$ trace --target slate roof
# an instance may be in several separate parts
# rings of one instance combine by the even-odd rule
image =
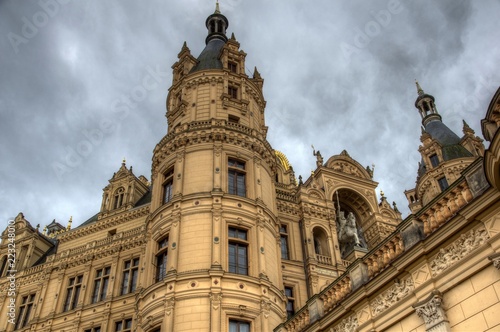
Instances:
[[[434,139],[437,140],[442,147],[442,152],[444,161],[460,158],[473,156],[469,151],[460,144],[461,138],[458,136],[442,122],[439,120],[435,120],[427,123],[425,127],[425,131]]]
[[[194,66],[190,72],[191,73],[198,71],[210,69],[222,69],[223,67],[220,57],[221,51],[226,42],[221,39],[216,38],[209,41],[204,49],[199,56],[197,65]]]

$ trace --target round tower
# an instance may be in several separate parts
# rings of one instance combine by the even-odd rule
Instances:
[[[217,5],[216,11],[205,20],[208,31],[205,48],[196,59],[192,56],[188,47],[184,44],[173,67],[173,82],[166,101],[168,128],[167,134],[155,148],[152,163],[152,188],[151,215],[147,223],[147,236],[151,238],[146,249],[146,287],[139,296],[137,305],[143,329],[148,331],[161,326],[161,331],[229,331],[236,327],[243,331],[248,328],[254,331],[272,331],[285,317],[285,303],[280,267],[280,236],[276,209],[274,181],[277,167],[275,153],[267,141],[264,114],[265,101],[262,92],[263,81],[257,71],[250,77],[245,74],[245,55],[233,34],[229,39],[225,34],[229,23]]]

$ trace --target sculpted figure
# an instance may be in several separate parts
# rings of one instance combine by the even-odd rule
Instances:
[[[345,218],[344,212],[340,210],[339,217],[340,228],[339,235],[339,240],[344,243],[353,241],[357,246],[361,246],[358,235],[356,221],[354,214],[351,212],[349,212],[347,218]]]

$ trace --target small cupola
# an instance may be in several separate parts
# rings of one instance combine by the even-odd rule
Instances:
[[[227,42],[228,39],[226,35],[226,31],[229,25],[228,20],[225,16],[221,14],[219,7],[219,3],[217,1],[215,12],[207,18],[206,22],[206,26],[208,30],[208,35],[205,41],[207,45],[211,40],[215,39],[219,39],[225,42]]]
[[[422,118],[422,124],[425,126],[429,121],[437,120],[442,121],[441,117],[438,113],[435,104],[435,99],[432,95],[426,94],[420,86],[417,80],[416,84],[418,96],[415,102],[415,106],[418,110]]]

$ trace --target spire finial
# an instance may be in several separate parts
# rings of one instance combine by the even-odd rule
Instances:
[[[216,7],[215,12],[216,14],[220,14],[221,12],[220,13],[219,3],[220,2],[216,1]]]
[[[424,92],[420,85],[419,86],[419,82],[415,79],[415,81],[417,89],[418,95],[423,95],[424,93]]]

